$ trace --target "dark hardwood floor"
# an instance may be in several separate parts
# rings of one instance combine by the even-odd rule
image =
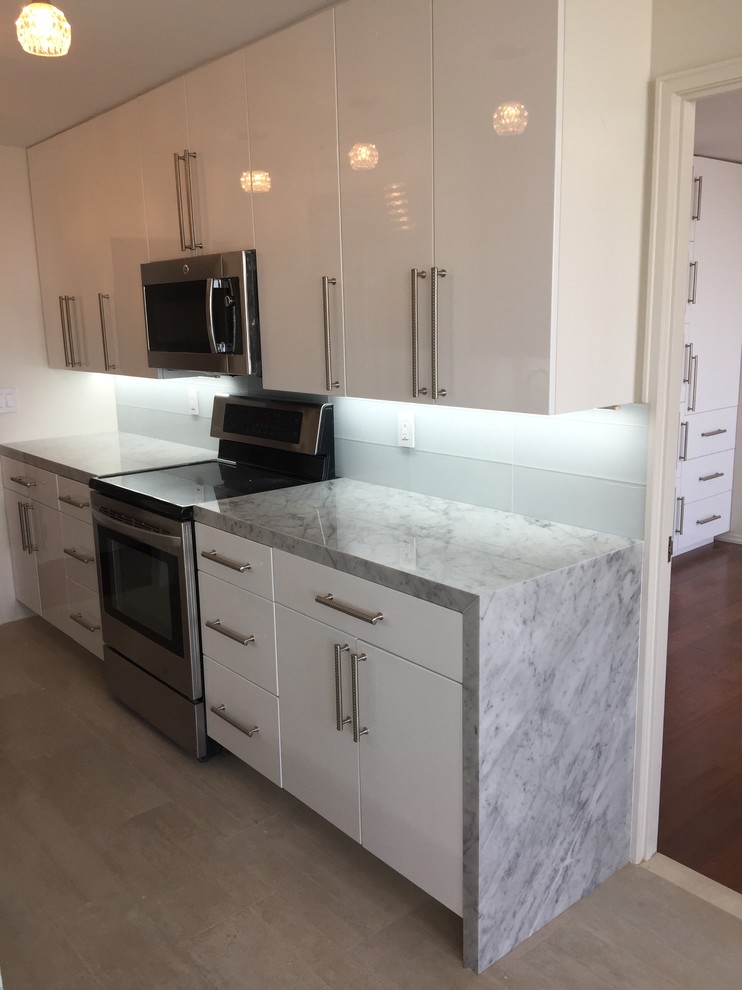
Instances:
[[[742,545],[718,543],[682,555],[673,562],[659,833],[659,852],[722,884],[742,893]]]

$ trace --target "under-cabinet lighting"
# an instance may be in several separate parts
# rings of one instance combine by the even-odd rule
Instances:
[[[528,122],[528,111],[523,104],[515,102],[508,102],[498,106],[493,116],[493,124],[495,132],[501,136],[522,134],[526,129]]]
[[[71,41],[71,27],[63,12],[51,4],[36,2],[28,5],[23,8],[16,22],[17,36],[22,48],[29,54],[46,57],[57,57],[66,55],[69,50]]]

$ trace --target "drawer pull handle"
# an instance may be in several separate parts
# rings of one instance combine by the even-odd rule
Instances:
[[[367,655],[362,653],[360,654],[351,654],[351,675],[353,727],[353,741],[358,743],[361,736],[369,734],[369,729],[366,727],[360,728],[359,690],[358,677],[358,663],[367,660]]]
[[[704,476],[699,476],[698,480],[701,482],[705,482],[723,477],[724,477],[724,472],[715,472],[711,474]]]
[[[678,525],[675,529],[675,533],[679,535],[684,535],[685,498],[685,496],[676,497],[676,509],[679,502],[680,516]]]
[[[82,613],[76,613],[69,616],[73,621],[80,625],[89,632],[93,633],[100,630],[100,625],[92,624],[84,619]]]
[[[79,509],[87,508],[91,505],[89,501],[79,501],[69,495],[58,496],[58,501],[59,501]]]
[[[232,630],[227,627],[222,625],[220,619],[208,620],[204,623],[207,627],[244,646],[251,644],[255,642],[255,637],[251,635],[247,637],[243,634]]]
[[[681,452],[679,456],[679,460],[686,461],[688,458],[688,449],[689,427],[688,421],[684,421],[680,423],[682,434],[682,441]]]
[[[383,613],[379,612],[373,613],[343,602],[335,600],[332,594],[316,595],[315,602],[374,625],[384,618]]]
[[[701,437],[706,438],[724,434],[729,431],[724,428],[720,428],[712,431],[706,432],[701,432]]]
[[[84,564],[95,563],[95,557],[87,555],[77,552],[75,548],[71,547],[72,548],[63,548],[63,553]]]
[[[226,706],[222,704],[218,706],[210,705],[210,711],[244,734],[251,738],[260,731],[259,726],[255,726],[251,728],[245,727],[229,715],[226,711]]]
[[[696,522],[697,525],[704,525],[722,519],[721,515],[717,514],[708,517],[704,519],[698,520]]]
[[[341,645],[337,643],[334,646],[335,693],[336,707],[336,728],[338,732],[342,732],[345,725],[351,722],[351,716],[344,716],[342,693],[342,675],[341,664],[342,654],[350,649],[349,644]]]
[[[243,573],[251,569],[251,563],[246,563],[242,564],[237,561],[232,560],[219,554],[215,549],[208,551],[201,551],[201,556],[238,572]]]
[[[38,486],[38,482],[32,479],[29,479],[22,476],[11,476],[10,480],[27,488],[35,487]]]

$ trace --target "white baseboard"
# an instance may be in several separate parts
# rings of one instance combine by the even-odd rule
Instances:
[[[715,539],[721,542],[728,542],[734,544],[742,544],[742,534],[727,532],[729,533],[722,534],[716,537]]]

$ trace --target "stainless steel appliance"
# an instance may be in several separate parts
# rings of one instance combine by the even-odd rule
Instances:
[[[155,368],[258,376],[262,375],[255,250],[246,250],[143,264],[141,268],[149,366]]]
[[[212,461],[92,480],[91,499],[97,554],[106,682],[115,696],[197,757],[204,758],[210,749],[206,735],[193,526],[193,505],[322,480],[334,477],[334,438],[332,408],[330,404],[281,402],[224,395],[215,399],[211,435],[219,438],[219,457]]]

